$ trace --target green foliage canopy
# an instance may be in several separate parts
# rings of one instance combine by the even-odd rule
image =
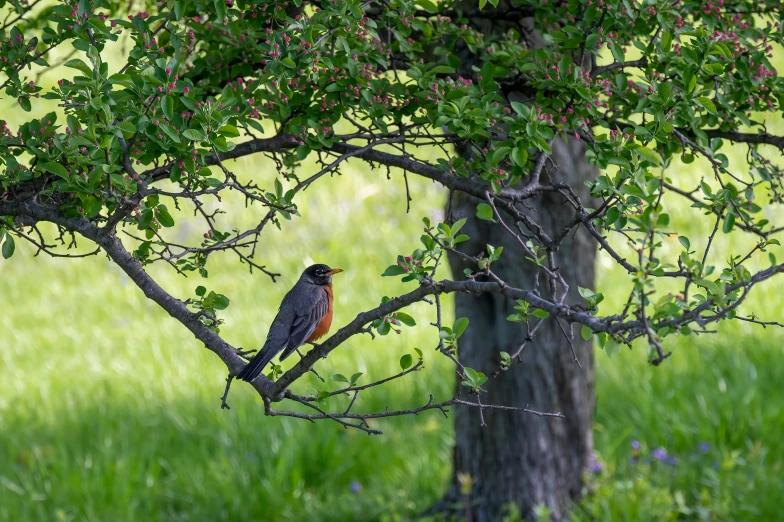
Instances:
[[[300,216],[297,193],[313,184],[326,182],[350,157],[425,177],[478,198],[477,217],[504,227],[526,252],[521,260],[550,281],[549,290],[512,288],[495,275],[491,266],[504,255],[501,246],[476,255],[460,251],[462,222],[426,223],[421,249],[400,257],[384,274],[420,283],[417,289],[361,315],[273,383],[268,378],[254,384],[266,398],[321,402],[330,395],[295,397],[286,388],[322,356],[356,333],[371,330],[383,335],[416,321],[398,310],[421,299],[455,291],[498,292],[518,301],[514,322],[566,321],[581,326],[583,336],[613,349],[643,337],[650,347],[650,360],[658,365],[666,356],[662,341],[728,318],[762,323],[755,315],[739,316],[739,307],[752,287],[784,271],[771,250],[784,227],[773,218],[782,202],[781,152],[784,138],[766,130],[782,116],[784,84],[771,61],[782,43],[782,12],[777,1],[568,0],[479,4],[423,0],[288,2],[169,0],[140,12],[107,0],[64,2],[1,1],[7,14],[0,32],[0,95],[27,111],[51,106],[52,111],[12,129],[5,121],[0,129],[0,230],[3,257],[10,259],[20,238],[51,254],[67,256],[37,224],[52,222],[61,234],[77,234],[95,243],[147,293],[224,360],[233,374],[243,365],[238,353],[218,336],[218,313],[230,303],[225,296],[202,287],[186,303],[166,294],[142,268],[162,260],[181,272],[206,275],[209,255],[226,250],[273,278],[277,275],[255,261],[258,238],[265,226]],[[634,287],[622,315],[601,315],[602,291],[580,288],[581,303],[566,302],[569,285],[558,272],[558,247],[582,229],[626,271]],[[205,212],[204,201],[234,190],[267,212],[254,229],[228,231],[217,215]],[[555,140],[580,140],[598,173],[595,179],[564,182],[551,159]],[[712,217],[717,225],[700,252],[691,245],[698,242],[669,227],[668,201]],[[274,157],[280,176],[270,188],[236,176],[224,161],[262,153]],[[204,219],[207,231],[200,245],[179,245],[166,232],[180,220],[174,209],[188,203]],[[543,197],[561,197],[574,218],[564,230],[548,230],[525,213]],[[713,238],[717,233],[752,235],[753,249],[726,253],[724,267],[707,263]],[[70,52],[56,86],[45,90],[34,79],[56,48]],[[463,256],[475,266],[455,281],[434,279],[444,251]],[[696,186],[687,187],[667,175],[675,161],[698,164],[705,172]],[[438,315],[439,350],[453,356],[465,325],[443,326]],[[487,377],[476,369],[462,368],[463,385],[477,392]],[[736,143],[748,148],[744,165],[732,165],[724,151]],[[660,255],[663,240],[676,235],[682,248],[672,260]],[[323,168],[314,174],[304,175],[299,163],[314,155]],[[447,157],[428,162],[421,151],[439,147]],[[124,61],[110,63],[105,56],[124,44]],[[401,362],[402,376],[421,367],[410,357]],[[499,369],[515,363],[515,354],[501,353]],[[577,196],[583,181],[590,186],[590,201]],[[131,231],[123,245],[117,230]],[[656,289],[681,287],[666,296]],[[346,390],[357,390],[353,375]],[[617,245],[626,242],[632,257]],[[752,272],[751,262],[766,266]]]

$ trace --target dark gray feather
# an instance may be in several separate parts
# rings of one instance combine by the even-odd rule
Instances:
[[[327,292],[323,287],[316,285],[309,285],[307,296],[294,302],[298,304],[294,308],[294,317],[286,348],[280,359],[283,360],[291,354],[295,349],[304,344],[314,331],[328,310],[329,305]]]

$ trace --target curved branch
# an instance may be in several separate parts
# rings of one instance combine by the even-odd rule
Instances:
[[[778,136],[772,135],[766,132],[762,132],[757,134],[745,133],[734,131],[706,130],[705,132],[709,138],[722,138],[737,143],[762,144],[772,145],[780,149],[784,149],[784,136]]]

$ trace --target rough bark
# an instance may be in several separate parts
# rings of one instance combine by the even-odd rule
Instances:
[[[581,369],[575,361],[569,345],[556,321],[550,317],[522,352],[523,364],[517,363],[496,379],[490,378],[481,401],[496,404],[519,404],[564,413],[566,419],[543,419],[500,412],[485,412],[486,427],[481,426],[478,411],[455,410],[454,490],[459,490],[458,474],[470,474],[473,484],[469,518],[475,522],[496,521],[508,503],[515,503],[525,519],[531,519],[534,506],[545,505],[552,511],[553,520],[561,518],[569,504],[580,496],[583,475],[592,449],[592,417],[594,405],[594,377],[592,344],[583,340],[577,327],[572,341]],[[514,353],[527,337],[524,325],[507,321],[506,317],[514,312],[514,302],[499,295],[479,295],[457,294],[456,299],[456,316],[470,318],[470,327],[460,340],[459,357],[461,363],[489,374],[498,366],[500,351]],[[514,261],[525,257],[520,248],[500,226],[474,218],[477,199],[457,194],[452,203],[454,218],[469,217],[464,229],[472,239],[467,252],[479,253],[487,243],[506,248],[501,262],[493,265],[495,273],[509,284],[533,289],[536,270],[532,264]],[[579,302],[578,286],[593,288],[595,246],[585,235],[579,233],[557,252],[559,269],[570,286],[569,302]],[[581,180],[595,174],[585,160],[582,144],[571,138],[568,143],[555,142],[553,159],[560,169],[552,174],[575,187],[582,198],[588,199]],[[560,230],[572,216],[563,197],[551,194],[540,198],[532,205],[531,217],[549,230]],[[462,260],[451,257],[450,262],[454,273],[461,273],[466,266]],[[547,279],[540,277],[540,287],[544,293],[549,286]],[[562,323],[564,330],[569,333],[570,326]]]
[[[485,426],[481,426],[479,411],[455,410],[455,436],[453,485],[441,506],[460,505],[466,520],[473,522],[493,522],[515,509],[526,521],[534,518],[534,507],[547,506],[554,521],[563,518],[570,504],[579,498],[592,449],[592,421],[595,398],[592,342],[584,342],[577,327],[572,342],[579,364],[575,362],[570,346],[557,322],[551,317],[541,326],[522,352],[523,364],[517,363],[497,378],[490,378],[481,399],[487,403],[528,405],[547,411],[559,411],[566,419],[531,418],[498,411],[484,414]],[[499,364],[499,352],[515,353],[527,336],[524,324],[506,321],[506,317],[514,312],[515,302],[502,296],[456,294],[456,317],[469,317],[471,326],[460,340],[459,359],[462,364],[490,375]],[[450,210],[454,219],[469,218],[463,230],[472,238],[465,252],[479,254],[488,243],[506,249],[500,262],[493,265],[494,272],[509,284],[523,288],[534,289],[536,268],[532,263],[518,261],[526,257],[519,246],[501,226],[475,218],[478,199],[466,194],[455,193]],[[579,303],[578,286],[594,288],[595,243],[580,229],[562,245],[556,254],[557,266],[570,288],[567,303]],[[552,163],[548,162],[543,176],[549,176],[553,181],[569,183],[584,202],[591,201],[583,181],[596,176],[595,168],[588,164],[583,143],[573,138],[553,143]],[[569,222],[573,213],[563,196],[550,193],[526,202],[526,213],[546,230],[555,234]],[[533,29],[531,19],[513,26],[534,46],[544,45],[542,39]],[[473,20],[485,34],[506,30],[511,26],[508,20]],[[465,260],[450,256],[453,273],[460,274],[467,266]],[[460,493],[460,482],[470,475],[472,487],[469,500]],[[476,58],[467,53],[460,57],[467,73]],[[544,293],[549,291],[549,280],[542,274],[539,278],[539,290]],[[571,326],[561,322],[562,329],[571,337]],[[520,93],[508,92],[510,100],[523,97]]]

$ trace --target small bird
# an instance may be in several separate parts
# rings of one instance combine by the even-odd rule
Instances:
[[[278,313],[271,326],[264,346],[238,374],[236,378],[249,382],[253,381],[276,355],[282,351],[280,361],[284,360],[302,344],[311,343],[325,335],[330,330],[333,314],[333,301],[332,276],[343,271],[337,268],[333,269],[323,264],[315,264],[304,270],[298,281],[282,300]]]

